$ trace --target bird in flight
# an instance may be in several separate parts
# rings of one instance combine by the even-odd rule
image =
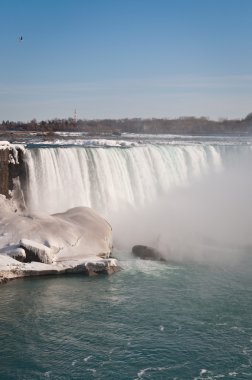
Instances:
[[[23,41],[23,37],[22,34],[19,38],[19,42]]]

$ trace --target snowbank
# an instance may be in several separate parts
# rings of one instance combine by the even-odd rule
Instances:
[[[112,273],[120,269],[116,260],[109,257],[112,249],[112,230],[110,225],[92,209],[85,207],[79,207],[71,209],[64,213],[49,215],[42,213],[29,213],[21,211],[12,200],[6,200],[4,196],[0,196],[0,283],[12,278],[36,275],[66,273],[82,273],[90,275],[101,273]]]

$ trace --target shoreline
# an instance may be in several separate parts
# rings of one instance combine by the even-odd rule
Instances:
[[[89,277],[99,275],[111,275],[118,272],[122,269],[116,259],[108,258],[110,259],[99,259],[98,257],[96,261],[94,258],[90,260],[82,263],[76,263],[75,268],[70,265],[66,266],[60,266],[58,265],[53,268],[52,269],[53,265],[48,265],[47,269],[47,264],[43,264],[44,268],[38,268],[38,264],[42,263],[34,263],[36,262],[29,263],[30,268],[22,268],[19,262],[17,260],[17,264],[11,264],[16,266],[15,268],[11,268],[8,270],[4,269],[0,269],[0,285],[6,284],[10,281],[17,279],[32,277],[46,277],[50,276],[71,275],[80,275]],[[1,256],[0,258],[0,267],[1,265]]]

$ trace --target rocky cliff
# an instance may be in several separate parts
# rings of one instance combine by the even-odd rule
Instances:
[[[24,177],[25,166],[24,163],[24,158],[25,150],[24,146],[11,144],[7,141],[0,141],[0,194],[2,194],[9,198],[10,194],[14,187],[14,179],[19,177],[20,179]]]

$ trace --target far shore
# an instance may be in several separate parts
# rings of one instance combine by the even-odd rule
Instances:
[[[124,133],[131,134],[155,134],[186,135],[195,135],[199,136],[214,135],[224,135],[235,136],[240,135],[245,136],[247,135],[252,136],[252,113],[250,113],[242,119],[221,119],[217,121],[204,117],[181,117],[176,119],[160,118],[153,118],[149,119],[135,118],[92,120],[76,119],[72,118],[64,119],[56,119],[37,121],[36,119],[26,122],[2,121],[0,124],[0,139],[10,141],[26,139],[32,136],[49,139],[54,139],[59,132],[72,133],[76,133],[94,137],[109,137],[117,138]]]

